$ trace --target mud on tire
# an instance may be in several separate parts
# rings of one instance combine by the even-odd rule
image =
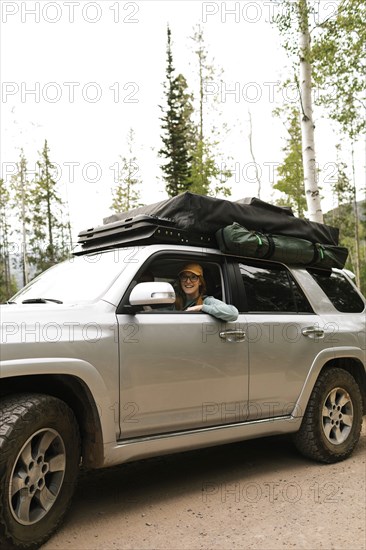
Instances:
[[[47,395],[39,394],[21,394],[4,398],[0,402],[0,549],[36,549],[49,538],[61,522],[70,504],[78,474],[80,455],[80,439],[78,426],[72,411],[63,401]]]

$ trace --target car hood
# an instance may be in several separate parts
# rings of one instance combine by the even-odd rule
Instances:
[[[47,333],[48,337],[53,333],[67,332],[70,324],[81,328],[87,324],[91,325],[97,323],[104,318],[104,314],[114,314],[115,307],[105,301],[101,300],[97,302],[89,304],[56,304],[51,302],[43,304],[8,304],[0,305],[0,343],[3,344],[18,342],[20,344],[26,341],[37,341],[42,340],[42,334]]]

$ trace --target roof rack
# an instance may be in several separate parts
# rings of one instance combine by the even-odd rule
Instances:
[[[73,255],[80,255],[91,252],[97,252],[113,248],[139,244],[143,245],[155,243],[170,244],[170,243],[194,246],[202,246],[216,248],[217,242],[214,235],[207,234],[189,231],[174,227],[174,221],[149,215],[139,215],[119,221],[109,223],[82,231],[78,235],[78,246]]]

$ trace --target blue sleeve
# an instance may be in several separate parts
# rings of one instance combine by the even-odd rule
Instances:
[[[202,312],[209,314],[215,317],[223,320],[227,322],[235,321],[238,317],[239,313],[236,307],[232,305],[223,302],[213,297],[208,296],[203,301]]]

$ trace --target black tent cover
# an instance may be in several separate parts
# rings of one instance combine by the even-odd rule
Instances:
[[[103,220],[105,224],[130,219],[139,215],[147,215],[159,219],[170,221],[175,228],[191,231],[212,234],[221,228],[236,222],[250,230],[255,230],[263,233],[290,236],[309,240],[314,243],[333,245],[338,245],[339,230],[337,228],[295,217],[290,208],[285,208],[269,204],[256,198],[243,199],[237,202],[199,195],[190,192],[186,192],[179,195],[157,203],[136,208],[129,211],[113,215]]]

